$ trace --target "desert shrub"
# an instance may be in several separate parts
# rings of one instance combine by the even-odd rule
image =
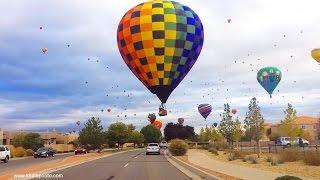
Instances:
[[[175,139],[170,141],[169,150],[172,155],[177,156],[182,156],[186,154],[188,149],[188,144],[184,141],[179,139]]]
[[[24,157],[26,154],[26,150],[25,149],[21,147],[16,147],[18,148],[14,148],[13,151],[13,156],[16,157]]]
[[[272,162],[273,157],[272,156],[268,156],[266,159],[267,162]]]
[[[220,151],[225,150],[230,148],[228,143],[221,141],[216,141],[218,142],[213,142],[215,143],[211,146],[213,147],[218,151]]]
[[[228,156],[228,161],[232,161],[236,159],[234,153],[229,153]]]
[[[305,153],[304,158],[303,160],[305,164],[315,166],[320,166],[320,153],[316,152],[307,152],[309,153]]]
[[[270,162],[272,166],[276,166],[276,165],[284,163],[278,158],[276,157],[271,157]]]
[[[207,150],[213,154],[218,155],[219,155],[217,149],[213,148],[215,147],[211,147]]]
[[[33,156],[34,152],[32,149],[27,149],[26,151],[26,155],[29,156]]]
[[[274,180],[301,180],[303,179],[293,176],[289,176],[287,175],[285,176],[278,177]]]
[[[302,154],[300,150],[296,148],[290,148],[288,149],[283,150],[285,151],[280,152],[278,156],[279,156],[279,160],[281,160],[283,162],[292,162],[297,161],[302,159]]]
[[[258,161],[256,157],[254,156],[249,156],[251,157],[250,160],[252,164],[258,164]]]

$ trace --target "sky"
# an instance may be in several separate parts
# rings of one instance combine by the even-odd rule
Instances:
[[[157,113],[160,102],[155,95],[149,92],[131,72],[122,59],[118,50],[116,39],[117,27],[122,17],[128,10],[145,1],[137,0],[119,0],[115,1],[103,0],[72,0],[64,1],[48,0],[44,1],[32,0],[25,1],[17,0],[1,0],[0,7],[4,7],[0,12],[0,128],[6,130],[48,130],[71,131],[77,129],[76,122],[81,120],[81,126],[91,117],[100,117],[104,128],[115,122],[133,123],[138,129],[148,124],[147,117],[149,113]],[[251,98],[257,97],[264,119],[268,122],[275,123],[284,117],[283,111],[290,102],[300,115],[320,117],[320,80],[317,76],[320,72],[320,65],[310,57],[310,51],[315,48],[320,48],[319,0],[261,0],[257,1],[247,0],[180,0],[179,2],[190,7],[198,14],[204,26],[205,40],[201,54],[193,68],[171,95],[166,105],[169,112],[168,116],[160,118],[164,124],[177,121],[178,117],[184,117],[186,125],[194,126],[197,132],[203,126],[219,122],[224,103],[229,103],[231,107],[238,110],[237,116],[243,121]],[[256,79],[257,70],[266,66],[276,66],[282,71],[282,80],[275,91],[272,100]],[[199,115],[197,106],[202,103],[212,104],[213,111],[206,121]],[[41,48],[48,48],[47,54],[41,54]]]

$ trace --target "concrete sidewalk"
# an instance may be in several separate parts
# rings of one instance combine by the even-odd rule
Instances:
[[[188,158],[189,162],[198,166],[221,173],[235,177],[248,180],[273,180],[278,177],[281,176],[286,175],[269,171],[262,170],[254,168],[246,167],[240,165],[236,165],[216,160],[203,153],[190,149],[188,152]]]

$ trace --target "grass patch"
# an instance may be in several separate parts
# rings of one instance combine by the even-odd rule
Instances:
[[[304,158],[303,160],[305,164],[313,166],[320,166],[320,153],[316,152],[307,152],[306,154],[305,152]]]

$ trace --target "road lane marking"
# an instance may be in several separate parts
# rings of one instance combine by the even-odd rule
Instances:
[[[126,167],[130,164],[128,163],[123,166]]]

